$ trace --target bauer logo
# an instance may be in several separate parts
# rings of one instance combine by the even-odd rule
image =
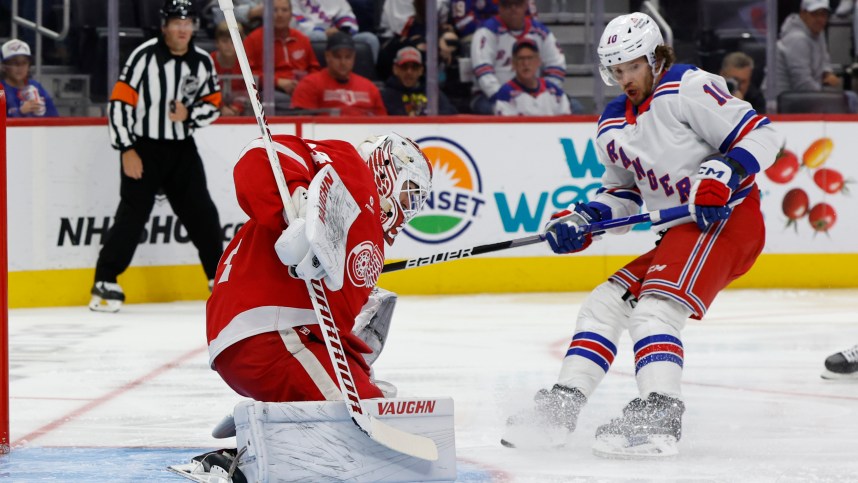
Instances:
[[[405,235],[422,242],[434,244],[447,242],[461,235],[479,215],[482,207],[485,203],[482,181],[475,162],[468,151],[459,144],[447,138],[441,137],[426,137],[416,140],[433,166],[433,180],[432,191],[423,208],[404,230]]]

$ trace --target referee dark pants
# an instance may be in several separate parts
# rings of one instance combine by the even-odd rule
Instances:
[[[134,148],[142,160],[143,172],[141,179],[127,177],[121,168],[120,202],[116,212],[114,223],[107,234],[96,265],[95,280],[115,283],[117,276],[125,271],[130,264],[154,205],[156,194],[162,189],[174,212],[185,227],[192,242],[197,249],[203,268],[208,279],[213,279],[223,250],[222,232],[218,213],[208,191],[204,169],[193,138],[180,141],[141,139],[136,142]]]

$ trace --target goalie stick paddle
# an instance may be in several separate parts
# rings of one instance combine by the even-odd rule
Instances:
[[[386,273],[460,259],[482,254],[539,243],[545,240],[544,234],[538,234],[511,240],[450,251],[423,257],[419,257],[385,264],[382,273]],[[592,223],[582,228],[584,232],[598,233],[610,229],[647,222],[657,225],[691,216],[690,215],[688,204],[675,207],[631,216]]]
[[[355,424],[374,441],[395,451],[424,460],[433,461],[438,460],[438,451],[435,442],[430,438],[409,433],[393,427],[375,418],[366,411],[353,385],[351,371],[346,361],[338,331],[329,306],[324,285],[321,280],[307,280],[307,287],[339,385],[340,390],[351,417]],[[234,7],[232,0],[219,0],[219,5],[224,14],[253,110],[262,134],[263,141],[283,205],[285,218],[290,223],[297,218],[297,213],[293,205],[282,169],[274,149],[270,131],[261,103],[258,90],[254,82],[233,11]]]

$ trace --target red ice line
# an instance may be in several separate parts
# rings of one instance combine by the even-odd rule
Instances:
[[[180,366],[186,361],[208,350],[206,346],[188,352],[142,376],[88,403],[83,406],[64,415],[26,435],[12,442],[12,446],[16,447],[45,435],[99,406],[133,389],[173,368]]]

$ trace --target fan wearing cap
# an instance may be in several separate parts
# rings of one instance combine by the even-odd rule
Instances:
[[[562,89],[540,77],[540,61],[538,45],[531,38],[525,37],[516,42],[513,47],[512,62],[515,77],[503,85],[496,96],[495,107],[495,114],[505,116],[549,116],[571,114],[570,103]]]
[[[381,93],[388,115],[422,116],[427,114],[426,110],[428,103],[425,86],[422,81],[424,70],[422,56],[419,50],[414,47],[403,47],[398,51],[393,63],[393,73],[387,80]],[[438,113],[442,115],[450,115],[457,114],[457,110],[443,92],[439,91]]]
[[[0,81],[7,98],[7,117],[55,117],[59,115],[51,97],[42,85],[31,77],[30,67],[32,63],[31,51],[27,43],[17,39],[13,39],[4,43],[0,49],[2,56],[2,72],[0,72]]]
[[[337,109],[341,115],[365,116],[370,115],[385,116],[387,112],[378,89],[370,80],[353,72],[355,60],[355,42],[350,34],[338,32],[328,38],[325,51],[326,67],[322,70],[306,76],[299,82],[292,95],[291,106],[296,109]]]
[[[842,80],[834,74],[824,32],[828,23],[830,12],[829,0],[802,0],[799,13],[792,13],[785,19],[781,28],[780,38],[777,43],[777,63],[775,97],[782,92],[791,91],[819,91],[825,88],[842,89]],[[852,91],[845,91],[849,97],[851,111],[855,112],[858,107],[858,97]]]

